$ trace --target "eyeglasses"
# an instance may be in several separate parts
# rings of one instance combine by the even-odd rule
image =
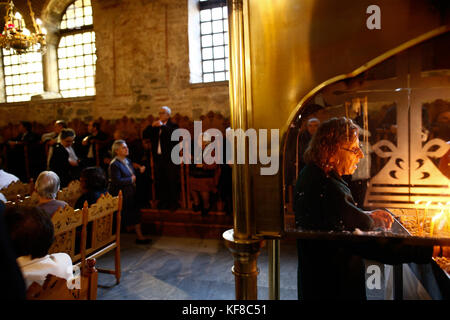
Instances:
[[[346,151],[350,152],[356,155],[358,155],[361,151],[362,153],[363,148],[362,150],[362,145],[359,145],[358,147],[351,149],[341,147],[341,149],[345,150]]]

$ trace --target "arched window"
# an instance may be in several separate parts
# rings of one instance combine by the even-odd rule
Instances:
[[[229,80],[228,37],[228,21],[226,0],[199,0],[200,12],[201,53],[202,65],[202,82],[212,82]]]
[[[14,102],[30,100],[31,96],[42,93],[44,91],[43,86],[43,80],[42,57],[41,53],[37,52],[31,52],[19,55],[15,53],[13,49],[2,49],[3,65],[4,83],[6,102]]]
[[[95,95],[95,66],[96,62],[95,33],[93,30],[93,18],[92,13],[91,0],[77,0],[67,7],[60,24],[60,33],[61,35],[58,47],[58,61],[59,83],[60,92],[63,97],[69,97],[90,96]]]

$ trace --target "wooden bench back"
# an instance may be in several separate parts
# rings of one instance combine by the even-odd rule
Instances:
[[[95,259],[87,260],[87,265],[85,269],[81,271],[80,278],[80,289],[69,289],[67,286],[67,281],[54,275],[49,274],[42,286],[35,282],[33,282],[27,290],[26,295],[26,300],[96,300],[97,295],[98,275],[97,271],[95,268]]]
[[[81,182],[78,180],[72,180],[68,185],[68,186],[58,191],[56,199],[59,200],[67,202],[71,207],[74,207],[76,202],[78,199],[82,194]]]
[[[26,196],[26,197],[20,200],[20,204],[22,205],[29,206],[37,206],[39,202],[39,196],[37,192],[35,190],[30,196]]]
[[[24,183],[18,180],[9,184],[8,186],[0,190],[0,193],[2,193],[8,201],[15,201],[18,199],[24,198],[29,195],[32,194],[34,188],[34,184],[32,182],[28,183]]]
[[[48,253],[56,253],[63,252],[68,254],[74,262],[81,260],[83,268],[86,255],[85,251],[86,243],[87,212],[87,203],[85,203],[85,207],[81,210],[74,210],[71,206],[60,207],[53,215],[52,220],[54,227],[55,240]],[[76,252],[76,242],[79,241],[80,245],[79,252]]]
[[[97,251],[109,244],[114,243],[118,243],[120,240],[120,215],[122,203],[122,193],[120,192],[118,196],[114,197],[107,193],[101,196],[96,203],[90,206],[87,210],[87,217],[88,223],[92,222],[92,246],[86,250],[87,255]],[[113,229],[114,214],[116,218],[116,228]]]

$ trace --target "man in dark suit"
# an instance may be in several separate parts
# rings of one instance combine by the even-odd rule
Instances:
[[[178,200],[179,190],[179,166],[174,164],[171,160],[171,152],[176,143],[171,140],[172,132],[179,126],[170,121],[171,111],[169,107],[164,106],[159,109],[159,119],[153,122],[153,124],[145,129],[143,133],[143,139],[148,139],[151,143],[151,148],[153,159],[154,159],[156,196],[159,201],[158,206],[159,209],[168,209],[172,211],[176,210],[179,206]]]
[[[18,176],[21,181],[26,181],[30,178],[35,176],[38,172],[41,166],[41,160],[38,156],[31,157],[32,154],[39,154],[40,149],[38,151],[40,136],[32,131],[32,124],[27,121],[21,121],[18,128],[20,134],[14,138],[13,138],[8,141],[9,148],[8,153],[8,163],[10,171],[17,176]],[[27,173],[26,165],[26,161],[28,161],[28,167],[29,171]],[[28,155],[26,160],[25,147],[26,146]]]
[[[88,125],[88,130],[89,134],[82,140],[82,144],[86,149],[87,154],[84,160],[83,166],[97,166],[97,156],[96,152],[97,144],[99,147],[99,164],[105,171],[107,168],[103,162],[104,157],[105,158],[108,151],[108,146],[106,142],[109,138],[107,134],[100,129],[100,122],[90,121]]]

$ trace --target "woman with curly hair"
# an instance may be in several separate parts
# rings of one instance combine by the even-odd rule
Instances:
[[[296,225],[303,230],[352,232],[356,229],[365,230],[390,229],[394,218],[385,210],[364,211],[357,207],[347,184],[342,178],[343,175],[350,175],[354,173],[358,163],[364,156],[359,144],[358,127],[349,119],[342,117],[329,119],[321,124],[312,139],[305,153],[306,165],[299,174],[295,192],[295,211]],[[382,263],[393,264],[409,262],[424,263],[430,262],[433,251],[433,247],[407,246],[393,246],[388,243],[382,244],[357,243],[346,240],[299,239],[298,244],[298,291],[299,299],[309,300],[320,299],[349,299],[366,300],[364,258],[378,261]]]

